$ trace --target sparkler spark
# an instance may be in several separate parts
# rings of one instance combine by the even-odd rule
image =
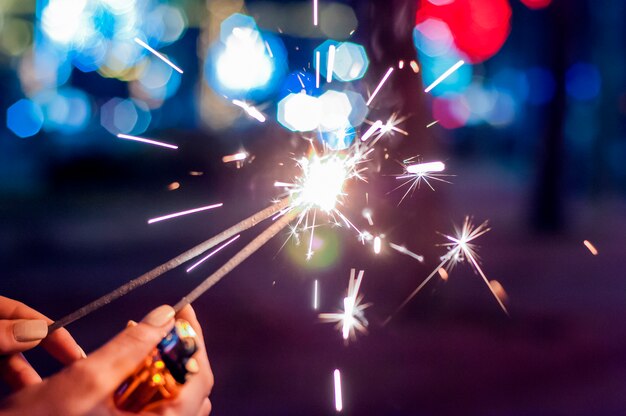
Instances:
[[[429,128],[435,125],[440,121],[438,120],[436,120],[432,122],[427,125],[426,128]]]
[[[248,156],[249,155],[245,152],[241,152],[230,155],[227,155],[222,157],[222,163],[239,162],[245,160]]]
[[[152,224],[158,222],[186,215],[203,211],[216,208],[223,206],[223,203],[215,204],[197,208],[170,214],[155,218],[148,220],[148,224]]]
[[[318,26],[318,0],[313,0],[313,22],[314,26]]]
[[[430,181],[434,180],[446,183],[451,183],[448,181],[441,178],[450,175],[439,173],[445,170],[445,164],[439,161],[424,163],[410,163],[416,158],[409,158],[402,163],[405,173],[395,177],[400,180],[407,179],[402,184],[395,188],[392,192],[407,185],[410,185],[399,202],[400,203],[411,193],[416,189],[419,189],[422,181],[432,190],[435,191]]]
[[[428,93],[453,73],[457,70],[465,63],[463,60],[459,60],[459,61],[452,66],[452,67],[447,70],[440,76],[431,84],[423,91],[426,93]]]
[[[232,102],[235,105],[241,108],[251,117],[257,120],[262,123],[266,121],[266,117],[256,108],[243,101],[235,99],[233,99]]]
[[[332,82],[334,67],[334,63],[335,59],[336,49],[335,45],[330,45],[328,53],[327,63],[327,67],[326,82],[328,83]]]
[[[121,134],[117,134],[117,138],[123,139],[141,142],[154,145],[168,148],[176,150],[178,147],[177,145],[173,145],[168,143],[157,141],[150,139],[134,136],[129,135],[119,133]]]
[[[319,318],[324,322],[337,323],[336,328],[341,330],[342,336],[345,342],[356,337],[356,332],[366,333],[368,322],[365,318],[363,311],[372,304],[362,304],[363,296],[358,294],[364,273],[364,270],[359,271],[358,276],[355,277],[356,273],[356,269],[351,269],[347,294],[343,301],[343,312],[337,313],[325,313],[319,314]]]
[[[314,283],[313,305],[313,309],[318,311],[319,307],[319,287],[318,280],[315,280]]]
[[[315,53],[316,65],[315,64],[316,70],[316,88],[319,88],[320,86],[320,73],[321,57],[321,53],[320,51],[316,51]]]
[[[240,237],[240,235],[237,235],[226,242],[195,263],[186,270],[188,274],[190,272],[201,264],[203,263],[211,257],[219,252],[226,247],[232,243]]]
[[[415,253],[414,253],[406,248],[406,247],[395,244],[390,242],[389,245],[391,248],[401,253],[413,258],[419,262],[422,263],[424,262],[424,257]]]
[[[509,314],[507,309],[480,267],[476,250],[476,245],[471,242],[489,231],[486,221],[476,227],[471,222],[470,217],[466,217],[462,229],[455,228],[455,236],[447,235],[442,235],[450,242],[441,244],[448,248],[448,252],[441,257],[442,261],[424,280],[400,305],[383,323],[384,327],[403,307],[411,301],[432,278],[438,273],[443,277],[440,271],[442,269],[450,271],[458,264],[467,260],[470,265],[481,277],[498,303],[500,307],[508,317]],[[448,272],[445,273],[447,279]]]
[[[370,97],[366,104],[368,106],[369,106],[382,87],[389,77],[395,68],[391,67],[387,70],[387,71]]]
[[[382,246],[382,242],[380,236],[376,236],[374,239],[373,245],[373,249],[375,254],[379,254],[381,252]]]
[[[341,412],[343,409],[342,391],[341,384],[341,377],[339,369],[335,369],[333,377],[334,377],[334,382],[335,404],[335,408],[337,412]]]
[[[379,130],[383,127],[383,122],[380,120],[378,120],[372,124],[361,137],[361,141],[365,142],[366,141]]]
[[[175,70],[181,74],[183,74],[183,70],[181,69],[172,62],[166,57],[151,47],[146,43],[142,40],[135,36],[134,40],[135,42],[143,47],[149,51],[160,59],[165,63]]]

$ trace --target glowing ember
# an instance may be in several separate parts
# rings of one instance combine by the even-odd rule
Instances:
[[[588,240],[584,240],[583,244],[584,244],[591,253],[592,255],[596,256],[598,255],[598,251],[594,245],[590,242]]]
[[[229,155],[222,157],[222,163],[239,162],[245,160],[248,156],[249,155],[245,152],[240,152],[235,154]]]

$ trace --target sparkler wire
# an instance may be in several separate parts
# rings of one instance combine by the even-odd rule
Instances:
[[[260,248],[279,232],[287,226],[290,222],[296,218],[299,213],[298,209],[292,209],[285,214],[264,231],[260,234],[222,266],[207,278],[178,302],[174,307],[175,311],[179,311],[187,305],[192,303],[230,272]]]
[[[229,238],[241,232],[254,226],[258,223],[270,217],[290,204],[289,198],[284,198],[278,202],[241,221],[233,226],[200,244],[173,258],[167,262],[136,278],[128,282],[109,293],[80,308],[56,321],[51,324],[48,331],[49,334],[58,329],[64,327],[104,306],[153,280],[163,274],[200,255]]]

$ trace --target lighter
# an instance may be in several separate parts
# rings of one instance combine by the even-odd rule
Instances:
[[[172,399],[176,397],[190,373],[197,373],[197,363],[190,357],[197,351],[197,335],[189,323],[179,318],[170,333],[166,335],[138,369],[121,384],[114,393],[114,402],[119,409],[132,412],[138,412],[155,408],[165,400]]]

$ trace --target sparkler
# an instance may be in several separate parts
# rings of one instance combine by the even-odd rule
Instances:
[[[508,311],[482,270],[479,264],[475,244],[471,242],[486,233],[490,230],[485,222],[476,227],[472,224],[470,218],[466,216],[462,229],[456,229],[456,236],[446,235],[442,235],[450,242],[441,244],[448,248],[448,252],[442,257],[442,262],[424,280],[400,305],[383,323],[384,327],[402,308],[408,304],[435,275],[439,273],[441,269],[451,271],[458,264],[467,260],[472,268],[480,275],[503,311],[508,315]],[[445,275],[447,279],[448,274],[446,271]]]
[[[382,87],[389,77],[393,71],[395,69],[391,66],[387,71],[374,91],[365,105],[369,106]]]
[[[181,74],[183,74],[183,70],[181,69],[172,62],[166,57],[151,47],[146,43],[142,40],[135,36],[134,41],[149,51],[160,59],[165,63],[175,70]]]
[[[423,91],[426,93],[428,93],[453,73],[457,70],[465,63],[463,60],[459,60],[459,61],[452,66],[452,67],[447,70],[440,76],[431,84]]]
[[[223,203],[214,204],[202,207],[188,210],[180,212],[170,214],[148,220],[148,224],[152,224],[158,222],[178,217],[183,216],[216,208],[223,206]]]
[[[325,322],[337,323],[336,328],[341,330],[342,336],[346,343],[351,338],[356,339],[356,332],[366,333],[368,322],[365,318],[363,311],[372,304],[362,304],[363,296],[358,294],[364,273],[364,270],[359,271],[358,276],[355,277],[356,269],[351,269],[347,294],[343,301],[344,308],[342,313],[325,313],[319,314],[319,318]]]
[[[200,255],[226,240],[241,232],[254,226],[260,222],[272,216],[289,205],[290,199],[286,198],[258,212],[200,244],[184,252],[163,264],[140,276],[132,280],[103,296],[69,314],[54,322],[49,328],[49,334],[55,330],[63,327],[93,312],[136,289],[146,284],[165,273],[194,258]]]
[[[154,145],[168,148],[176,150],[178,147],[177,145],[173,145],[168,143],[157,141],[150,139],[134,136],[129,135],[121,133],[117,135],[118,138],[123,139],[141,142]]]

